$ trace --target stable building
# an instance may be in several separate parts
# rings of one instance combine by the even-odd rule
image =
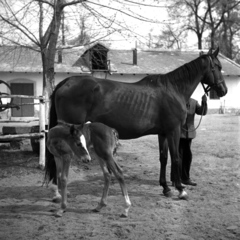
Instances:
[[[70,76],[88,74],[97,77],[109,79],[114,81],[129,82],[135,82],[140,80],[146,76],[152,74],[165,74],[197,58],[200,54],[200,50],[182,50],[136,49],[122,50],[109,48],[106,44],[97,43],[87,47],[70,48],[59,51],[56,57],[55,68],[55,84]],[[40,53],[30,49],[13,46],[0,46],[0,79],[9,85],[11,89],[11,94],[35,96],[41,96],[43,87],[42,80],[42,65]],[[240,112],[240,66],[236,63],[219,53],[219,58],[223,67],[222,72],[228,88],[228,94],[219,99],[214,91],[210,91],[208,102],[209,109],[209,113],[217,113],[221,112],[232,113]],[[1,118],[12,119],[29,119],[38,118],[39,106],[30,104],[21,106],[19,110],[15,109],[10,109],[0,112]],[[204,91],[200,83],[192,97],[200,102]],[[28,103],[33,103],[37,100],[32,99],[16,98],[13,102],[17,104]],[[0,92],[3,94],[10,93],[9,88],[0,82]],[[1,98],[3,104],[10,100]]]

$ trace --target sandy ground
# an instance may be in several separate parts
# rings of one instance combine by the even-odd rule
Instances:
[[[91,211],[96,206],[101,196],[103,184],[103,177],[96,160],[87,165],[79,165],[73,164],[70,175],[69,189],[71,193],[67,211],[62,218],[53,217],[53,211],[60,206],[51,202],[52,194],[49,188],[41,187],[44,173],[38,167],[38,157],[33,153],[27,141],[23,145],[21,151],[8,149],[8,146],[1,146],[0,153],[0,240],[6,240],[10,239],[35,240],[83,239],[88,240],[113,240],[117,239],[146,240],[150,239],[169,240],[201,240],[214,239],[218,240],[233,239],[240,239],[240,116],[230,115],[209,115],[203,118],[202,123],[198,130],[198,135],[192,146],[194,157],[192,166],[191,177],[198,183],[197,187],[185,187],[189,195],[189,200],[178,200],[177,191],[172,188],[174,195],[171,199],[163,196],[162,189],[158,184],[159,172],[158,145],[156,136],[148,136],[134,140],[122,141],[116,157],[118,162],[123,168],[132,205],[127,219],[120,218],[123,201],[118,182],[113,178],[109,194],[108,206],[99,213],[95,213]],[[167,175],[169,180],[169,163]]]

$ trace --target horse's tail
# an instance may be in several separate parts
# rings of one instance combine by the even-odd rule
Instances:
[[[57,184],[56,165],[53,154],[48,150],[47,146],[46,145],[46,154],[45,167],[45,171],[44,184],[48,184],[51,180],[53,184]],[[57,120],[57,116],[55,103],[55,99],[56,91],[70,78],[67,78],[58,84],[54,90],[50,98],[51,106],[50,105],[49,120],[49,125],[48,130],[49,130],[54,127],[58,124]]]

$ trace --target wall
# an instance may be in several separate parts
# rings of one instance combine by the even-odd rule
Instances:
[[[8,84],[14,83],[21,82],[21,83],[34,82],[34,95],[37,96],[42,96],[42,92],[43,86],[42,82],[43,76],[42,78],[42,73],[21,73],[15,72],[11,73],[7,72],[7,73],[2,72],[1,74],[1,78],[0,79],[4,81]],[[78,74],[58,73],[55,76],[55,83],[57,84],[64,79],[70,76],[76,75]],[[9,109],[2,112],[0,112],[0,118],[5,119],[9,119],[11,116],[11,109]],[[9,89],[4,85],[0,83],[0,92],[5,93],[9,93]],[[34,105],[34,117],[38,117],[39,109],[39,105]],[[8,99],[2,99],[2,104],[6,103],[11,101]],[[39,101],[34,99],[34,103],[38,103]]]
[[[240,77],[228,76],[224,76],[225,81],[228,88],[228,92],[225,96],[220,98],[221,99],[209,99],[208,97],[208,109],[213,109],[209,111],[214,113],[218,112],[221,106],[226,109],[225,110],[226,113],[231,113],[238,112],[240,109]],[[193,94],[192,97],[201,102],[201,98],[204,93],[204,92],[202,87],[200,83],[199,85]]]

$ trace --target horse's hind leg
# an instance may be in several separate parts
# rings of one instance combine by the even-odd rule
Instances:
[[[65,211],[67,207],[67,185],[69,170],[72,156],[70,155],[72,154],[67,154],[62,157],[62,168],[60,180],[58,178],[58,182],[60,182],[61,191],[62,199],[61,205],[61,209],[57,211],[56,216],[58,217],[62,217],[62,215]]]
[[[122,195],[124,196],[125,205],[124,207],[124,211],[121,215],[121,217],[128,217],[128,213],[131,206],[131,202],[129,197],[128,194],[124,179],[124,177],[121,169],[118,165],[114,160],[112,156],[109,156],[107,163],[107,165],[111,171],[112,171],[119,183],[122,191]]]
[[[56,162],[57,178],[57,186],[53,185],[51,188],[54,194],[54,196],[52,200],[55,203],[60,203],[62,198],[60,193],[59,192],[60,188],[61,190],[61,180],[62,164],[62,159],[58,157],[54,156],[55,162]]]
[[[108,170],[102,159],[101,160],[98,156],[98,160],[101,168],[103,172],[104,180],[104,186],[102,196],[100,201],[98,205],[93,211],[98,212],[104,207],[107,205],[107,199],[109,188],[111,178],[111,174]]]
[[[166,170],[168,155],[168,144],[166,139],[164,139],[160,136],[158,136],[159,144],[160,162],[160,172],[159,183],[163,188],[163,194],[167,197],[171,197],[172,195],[171,189],[168,187],[166,179]]]

